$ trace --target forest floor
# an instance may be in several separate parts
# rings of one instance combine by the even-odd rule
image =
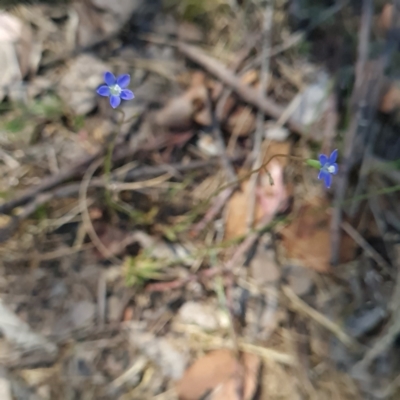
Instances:
[[[400,88],[399,49],[400,11],[386,1],[216,0],[75,0],[0,2],[0,400],[178,399],[191,400],[399,399],[400,272],[400,141],[399,132]],[[129,98],[116,107],[116,101],[96,92],[120,94],[108,72],[121,77],[122,97]],[[338,174],[334,160],[325,159],[337,151]]]

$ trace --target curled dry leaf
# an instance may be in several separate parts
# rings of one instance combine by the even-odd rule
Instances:
[[[253,111],[250,107],[246,106],[238,106],[231,114],[228,118],[224,126],[225,129],[231,134],[235,136],[241,137],[245,137],[255,130],[256,123],[256,119],[255,115]]]
[[[267,168],[273,180],[274,185],[271,185],[270,178],[264,170],[260,172],[259,186],[256,189],[255,223],[257,224],[261,219],[267,223],[272,220],[277,213],[283,211],[287,208],[288,200],[288,191],[283,180],[283,169],[287,163],[287,158],[283,157],[277,157],[268,164]],[[227,206],[225,237],[228,240],[246,234],[247,230],[248,206],[252,194],[248,179],[241,184],[241,190],[236,192],[231,198]],[[265,151],[264,162],[268,161],[274,154],[289,154],[290,150],[290,142],[271,142]]]
[[[208,95],[207,88],[205,84],[205,76],[201,73],[194,73],[192,79],[192,84],[184,94],[169,101],[161,110],[156,113],[155,120],[157,124],[165,128],[173,130],[184,130],[189,129],[194,121],[202,125],[210,125],[212,121],[211,112],[209,108],[207,99]]]
[[[282,244],[288,258],[300,261],[302,265],[321,273],[329,273],[331,268],[330,263],[331,255],[330,232],[331,215],[328,201],[324,198],[314,198],[302,206],[293,220],[280,231],[282,238]],[[340,256],[342,262],[348,262],[354,259],[354,253],[356,246],[353,240],[346,235],[343,235]]]
[[[238,104],[237,99],[234,95],[230,95],[226,101],[223,108],[222,114],[220,117],[222,121],[225,121],[224,128],[229,134],[239,137],[244,137],[249,135],[255,128],[255,114],[253,108],[240,104]],[[250,86],[254,86],[258,81],[258,72],[254,70],[250,70],[241,77],[241,82]]]
[[[161,126],[168,129],[186,130],[191,127],[194,110],[193,105],[186,92],[185,94],[179,97],[175,98],[171,100],[156,114],[155,119],[156,123]]]
[[[384,113],[391,113],[396,110],[400,109],[400,83],[396,81],[391,83],[390,83],[384,92],[383,96],[382,96],[380,101],[379,110]]]
[[[179,400],[200,400],[203,396],[210,392],[210,400],[251,400],[256,392],[258,381],[258,376],[261,364],[260,360],[256,355],[244,353],[237,359],[232,351],[224,349],[213,351],[196,361],[184,374],[182,378],[176,385]]]

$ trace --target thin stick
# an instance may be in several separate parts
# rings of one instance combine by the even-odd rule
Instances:
[[[242,83],[240,77],[235,74],[229,69],[225,67],[222,63],[206,54],[199,48],[181,43],[178,46],[179,50],[187,57],[201,66],[238,94],[246,102],[258,108],[268,115],[274,118],[279,119],[285,109],[264,96],[260,97],[258,91],[245,84]],[[303,134],[305,133],[305,128],[290,118],[288,122],[289,128],[296,133]]]
[[[273,20],[273,0],[266,1],[266,6],[264,12],[263,35],[262,64],[261,63],[260,77],[259,100],[261,103],[268,90],[268,80],[270,64],[270,49],[271,35]],[[256,129],[253,146],[253,160],[254,160],[252,169],[255,170],[259,168],[262,163],[263,153],[261,150],[265,127],[264,124],[264,112],[259,109],[257,114],[256,125]],[[251,176],[249,183],[249,206],[247,218],[247,228],[250,230],[254,222],[256,203],[256,188],[259,174],[257,172]]]
[[[290,287],[286,285],[282,287],[283,292],[290,302],[291,307],[295,310],[303,312],[336,336],[345,346],[355,348],[359,347],[356,341],[352,338],[346,333],[336,324],[320,313],[311,307],[296,295]]]
[[[111,262],[116,265],[120,265],[122,261],[113,255],[109,249],[102,243],[94,229],[90,217],[87,205],[87,192],[91,178],[96,170],[104,161],[103,159],[99,159],[98,161],[93,163],[88,169],[84,175],[80,187],[79,194],[79,198],[81,209],[81,213],[84,226],[91,240],[96,247],[103,256],[103,257]]]
[[[390,264],[386,262],[386,260],[362,237],[347,221],[343,221],[341,225],[343,230],[361,247],[362,247],[367,254],[382,268],[387,271],[390,271],[392,268]]]

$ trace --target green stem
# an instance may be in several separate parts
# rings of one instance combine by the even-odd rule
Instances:
[[[400,185],[394,185],[396,186],[386,187],[388,188],[383,188],[372,193],[368,193],[361,195],[355,196],[353,197],[340,202],[334,202],[333,204],[334,206],[338,205],[340,206],[345,205],[351,203],[355,201],[359,201],[366,200],[372,197],[379,196],[384,194],[388,194],[400,191]]]
[[[267,160],[267,161],[260,166],[260,167],[253,170],[241,177],[233,181],[227,183],[221,187],[214,193],[213,193],[212,197],[227,188],[231,186],[236,185],[241,182],[249,178],[250,176],[263,170],[267,173],[270,179],[272,185],[274,184],[273,181],[272,177],[266,167],[274,158],[280,157],[284,157],[297,161],[307,161],[304,158],[285,154],[276,154],[272,156]]]
[[[125,112],[120,109],[115,110],[122,114],[122,117],[118,123],[116,131],[111,134],[110,141],[108,147],[106,156],[104,162],[104,172],[106,184],[105,185],[105,198],[107,205],[111,208],[115,208],[115,205],[112,199],[112,195],[110,189],[111,176],[112,162],[112,158],[116,143],[119,136],[121,132],[122,125],[124,124],[125,116]]]

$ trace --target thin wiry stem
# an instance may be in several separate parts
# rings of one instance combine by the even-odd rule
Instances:
[[[110,142],[108,146],[108,150],[106,156],[104,160],[104,174],[106,182],[105,189],[105,198],[107,205],[111,208],[115,207],[112,200],[112,195],[110,189],[109,190],[111,178],[112,161],[112,157],[116,144],[117,140],[120,135],[122,126],[125,122],[125,112],[120,109],[115,109],[122,114],[122,117],[118,123],[117,128],[115,132],[111,134]]]

